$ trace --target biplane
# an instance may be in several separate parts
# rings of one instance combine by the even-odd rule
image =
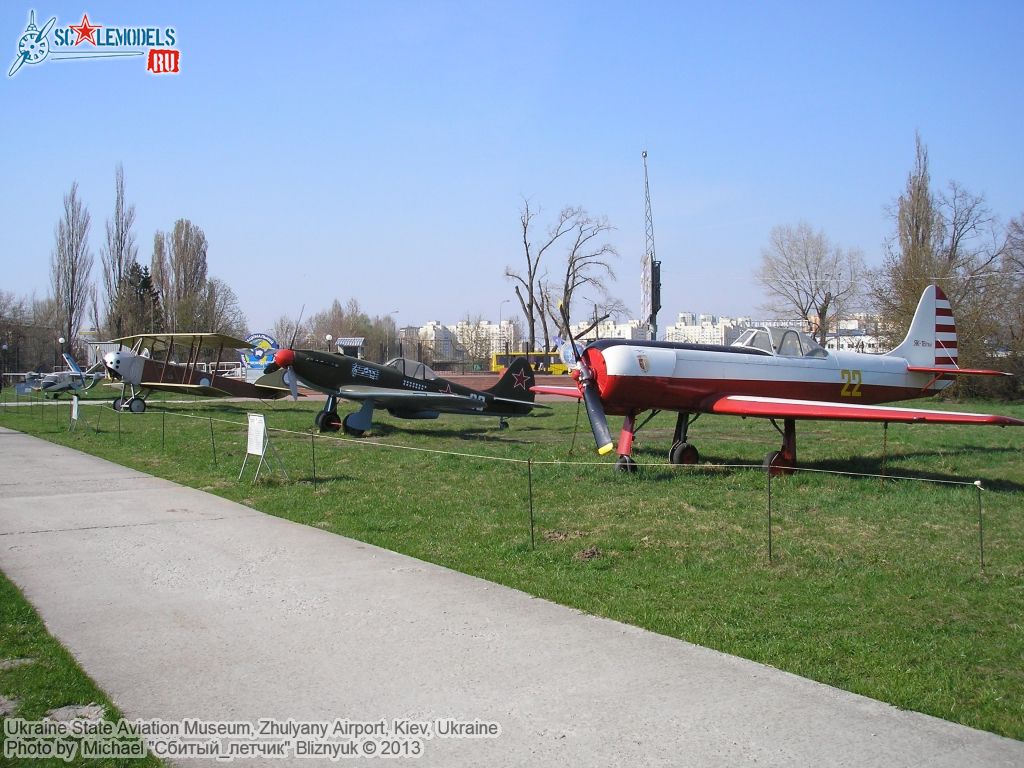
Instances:
[[[782,447],[766,455],[763,466],[774,474],[791,472],[796,464],[796,419],[876,422],[1024,426],[1023,420],[1007,416],[885,406],[881,403],[931,396],[948,387],[959,376],[1010,376],[995,370],[961,368],[958,364],[957,333],[950,301],[937,285],[925,288],[904,341],[886,355],[826,350],[807,334],[795,329],[751,328],[729,346],[648,341],[598,340],[577,353],[576,387],[534,386],[534,392],[571,396],[584,401],[599,454],[604,455],[614,449],[605,414],[625,416],[618,443],[616,467],[624,471],[637,470],[631,451],[639,415],[646,410],[678,412],[669,459],[672,464],[697,464],[699,454],[688,438],[688,427],[702,413],[781,420]]]
[[[264,376],[254,383],[229,375],[222,364],[228,362],[223,355],[238,357],[236,351],[253,347],[244,340],[217,333],[162,333],[129,336],[105,342],[121,344],[122,349],[104,354],[103,363],[109,377],[121,385],[121,395],[113,400],[114,409],[142,413],[146,408],[146,399],[153,390],[210,397],[233,397],[275,399],[288,395],[289,389],[280,376]]]

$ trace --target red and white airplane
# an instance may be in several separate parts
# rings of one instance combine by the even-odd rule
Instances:
[[[949,386],[960,375],[1010,375],[998,371],[960,368],[957,364],[957,335],[950,303],[938,285],[925,288],[905,340],[887,355],[826,350],[804,332],[783,328],[749,329],[730,346],[605,339],[591,343],[578,355],[577,387],[533,386],[535,392],[583,398],[600,455],[605,455],[613,446],[605,414],[625,416],[618,444],[617,468],[634,472],[637,466],[631,455],[637,416],[644,411],[677,411],[678,415],[669,460],[676,465],[697,463],[698,450],[686,440],[689,425],[701,413],[783,419],[782,448],[767,455],[763,464],[774,473],[790,471],[796,465],[796,419],[1024,426],[1024,421],[1006,416],[881,406],[876,404],[933,395]]]

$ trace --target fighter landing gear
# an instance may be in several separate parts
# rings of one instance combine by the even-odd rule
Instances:
[[[768,453],[764,458],[763,466],[766,471],[770,472],[772,476],[787,475],[793,474],[796,464],[796,452],[795,419],[784,419],[784,428],[780,429],[773,418],[772,423],[784,438],[781,450]]]
[[[337,432],[343,423],[337,412],[337,397],[329,394],[323,410],[317,413],[314,423],[320,433]]]

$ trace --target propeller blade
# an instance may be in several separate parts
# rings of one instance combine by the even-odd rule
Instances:
[[[599,455],[605,455],[613,449],[613,443],[607,421],[596,380],[592,370],[582,355],[571,331],[568,310],[563,303],[559,305],[560,309],[567,338],[568,338],[579,370],[579,380],[584,402]]]
[[[293,400],[298,400],[298,392],[297,379],[293,369],[289,366],[286,370],[283,376],[283,380],[288,385]]]

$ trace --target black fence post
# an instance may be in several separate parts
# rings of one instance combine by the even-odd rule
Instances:
[[[531,550],[535,550],[535,526],[534,509],[532,485],[532,459],[528,459],[528,492],[529,504],[530,526]]]
[[[773,561],[773,542],[772,519],[772,467],[766,467],[767,481],[767,533],[768,553],[769,561]]]
[[[212,417],[210,417],[209,420],[210,433],[212,450],[213,464],[214,468],[218,467],[217,466],[217,458],[215,438],[214,434],[213,421]]]
[[[315,434],[311,429],[310,433],[311,441],[312,467],[312,474],[314,491],[316,490],[317,484],[316,464],[315,443]]]
[[[983,516],[982,493],[983,489],[981,480],[976,480],[974,484],[977,490],[978,521],[979,531],[979,545],[980,563],[983,571],[985,567],[984,554],[984,537]]]

